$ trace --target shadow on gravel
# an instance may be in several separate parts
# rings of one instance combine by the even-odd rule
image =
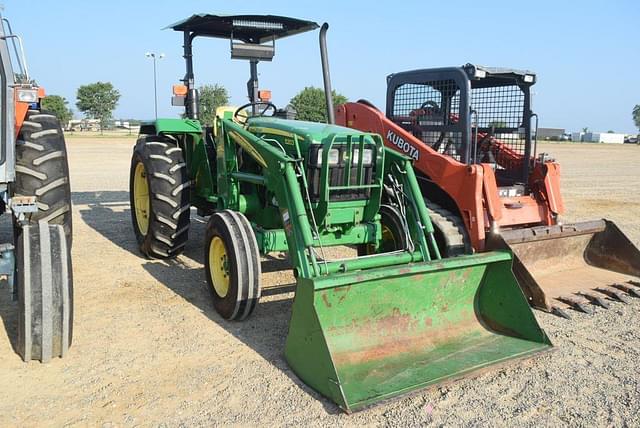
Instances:
[[[284,295],[295,291],[295,284],[289,284],[263,290],[262,296],[280,295],[278,300],[264,301],[260,302],[251,316],[246,321],[234,322],[225,320],[218,315],[213,306],[207,283],[204,274],[204,268],[194,268],[187,266],[179,259],[160,261],[146,262],[143,267],[158,281],[193,305],[211,320],[257,352],[267,361],[287,375],[298,387],[322,403],[327,413],[332,414],[337,414],[341,413],[338,407],[318,394],[302,382],[289,367],[284,357],[285,342],[291,314],[292,298]],[[268,260],[263,262],[263,269],[283,270],[274,268],[284,265],[282,260]],[[167,279],[180,277],[180,281],[172,281]],[[198,245],[198,249],[202,251],[202,245]],[[288,261],[284,269],[289,268]]]
[[[143,268],[159,282],[190,303],[214,322],[261,355],[266,360],[286,374],[296,385],[321,402],[329,414],[340,414],[339,408],[302,383],[288,366],[284,358],[284,347],[290,319],[292,302],[291,296],[285,294],[295,292],[295,284],[288,284],[263,290],[263,297],[276,296],[277,300],[261,301],[250,318],[241,322],[226,321],[218,315],[213,306],[204,274],[204,238],[206,227],[206,220],[192,215],[188,242],[182,255],[175,259],[165,260],[146,260],[139,251],[131,224],[128,191],[106,191],[104,192],[73,192],[72,197],[73,203],[78,207],[83,221],[114,244],[139,258]],[[288,260],[267,256],[262,263],[262,273],[274,272],[291,269]],[[195,268],[185,264],[185,258],[191,259],[201,266]]]
[[[17,326],[18,301],[13,301],[12,294],[8,289],[8,285],[4,279],[0,285],[0,319],[3,325],[12,348],[17,355],[18,325]]]
[[[17,354],[18,316],[18,301],[14,299],[6,279],[0,279],[0,319],[3,325],[12,348]],[[0,218],[0,243],[13,243],[13,229],[12,216],[5,215]]]
[[[101,191],[97,192],[72,192],[72,202],[79,210],[81,219],[89,226],[98,232],[110,241],[126,251],[136,255],[141,255],[137,250],[137,244],[131,224],[131,218],[129,206],[129,193],[125,191]]]

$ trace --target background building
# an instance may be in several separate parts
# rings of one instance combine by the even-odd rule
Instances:
[[[540,140],[561,140],[566,131],[561,128],[538,128],[537,133],[537,138]]]

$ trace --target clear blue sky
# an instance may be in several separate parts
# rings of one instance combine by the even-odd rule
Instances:
[[[115,117],[151,118],[153,114],[152,64],[143,54],[147,51],[163,52],[167,56],[159,64],[159,111],[162,116],[177,116],[179,109],[170,106],[170,88],[184,73],[180,34],[162,28],[193,13],[206,12],[246,13],[271,13],[330,23],[328,41],[334,88],[351,99],[367,98],[380,107],[384,106],[386,75],[401,70],[472,63],[534,70],[538,75],[533,108],[541,117],[540,126],[577,130],[585,126],[595,131],[636,132],[631,117],[632,106],[640,103],[640,1],[490,1],[321,1],[219,2],[202,0],[174,1],[0,0],[5,6],[4,14],[24,37],[31,73],[48,92],[65,96],[75,110],[75,91],[80,84],[109,80],[123,93]],[[281,41],[277,44],[274,62],[260,64],[261,87],[272,89],[275,104],[285,105],[294,94],[305,86],[322,84],[316,31]],[[234,104],[245,103],[248,65],[245,61],[230,61],[228,42],[216,39],[199,39],[195,44],[196,84],[218,83],[228,87]]]

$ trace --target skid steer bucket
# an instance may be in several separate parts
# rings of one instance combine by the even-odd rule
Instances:
[[[559,226],[538,227],[503,232],[490,244],[491,248],[510,248],[514,255],[514,273],[532,306],[569,318],[568,313],[564,310],[570,307],[580,311],[590,313],[594,304],[607,308],[609,300],[627,301],[630,295],[640,296],[640,252],[612,221],[598,220]]]
[[[285,354],[290,366],[305,383],[331,399],[349,413],[380,401],[449,379],[463,376],[475,370],[511,359],[528,356],[551,347],[550,341],[537,323],[511,270],[511,254],[498,251],[478,255],[438,261],[356,271],[313,278],[299,278]]]

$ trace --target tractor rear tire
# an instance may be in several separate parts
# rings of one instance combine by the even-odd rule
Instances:
[[[65,356],[72,342],[73,322],[73,296],[72,273],[70,249],[67,244],[66,233],[62,225],[52,225],[42,221],[37,224],[29,225],[16,229],[15,243],[16,247],[16,272],[15,279],[18,291],[19,309],[18,335],[17,348],[24,361],[38,360],[44,363],[48,362],[53,358]]]
[[[14,196],[36,196],[38,211],[26,214],[26,219],[31,225],[43,221],[53,224],[63,225],[69,248],[72,243],[72,228],[71,195],[69,180],[69,172],[66,147],[63,133],[58,120],[54,115],[44,111],[30,110],[27,115],[19,133],[16,146],[16,178],[13,190]]]
[[[362,256],[380,253],[390,252],[407,248],[408,244],[401,215],[397,208],[391,205],[381,204],[379,212],[381,216],[382,232],[382,242],[376,252],[375,245],[367,244],[358,245],[358,255]]]
[[[174,257],[182,252],[187,241],[190,222],[190,199],[189,188],[191,184],[182,151],[172,140],[161,136],[144,136],[139,139],[133,151],[130,174],[130,198],[133,227],[141,252],[149,258],[169,258]]]
[[[260,257],[256,238],[249,222],[243,214],[229,210],[224,210],[211,215],[207,228],[205,247],[205,267],[207,280],[216,311],[224,318],[228,320],[244,320],[254,311],[261,294],[261,274]]]

